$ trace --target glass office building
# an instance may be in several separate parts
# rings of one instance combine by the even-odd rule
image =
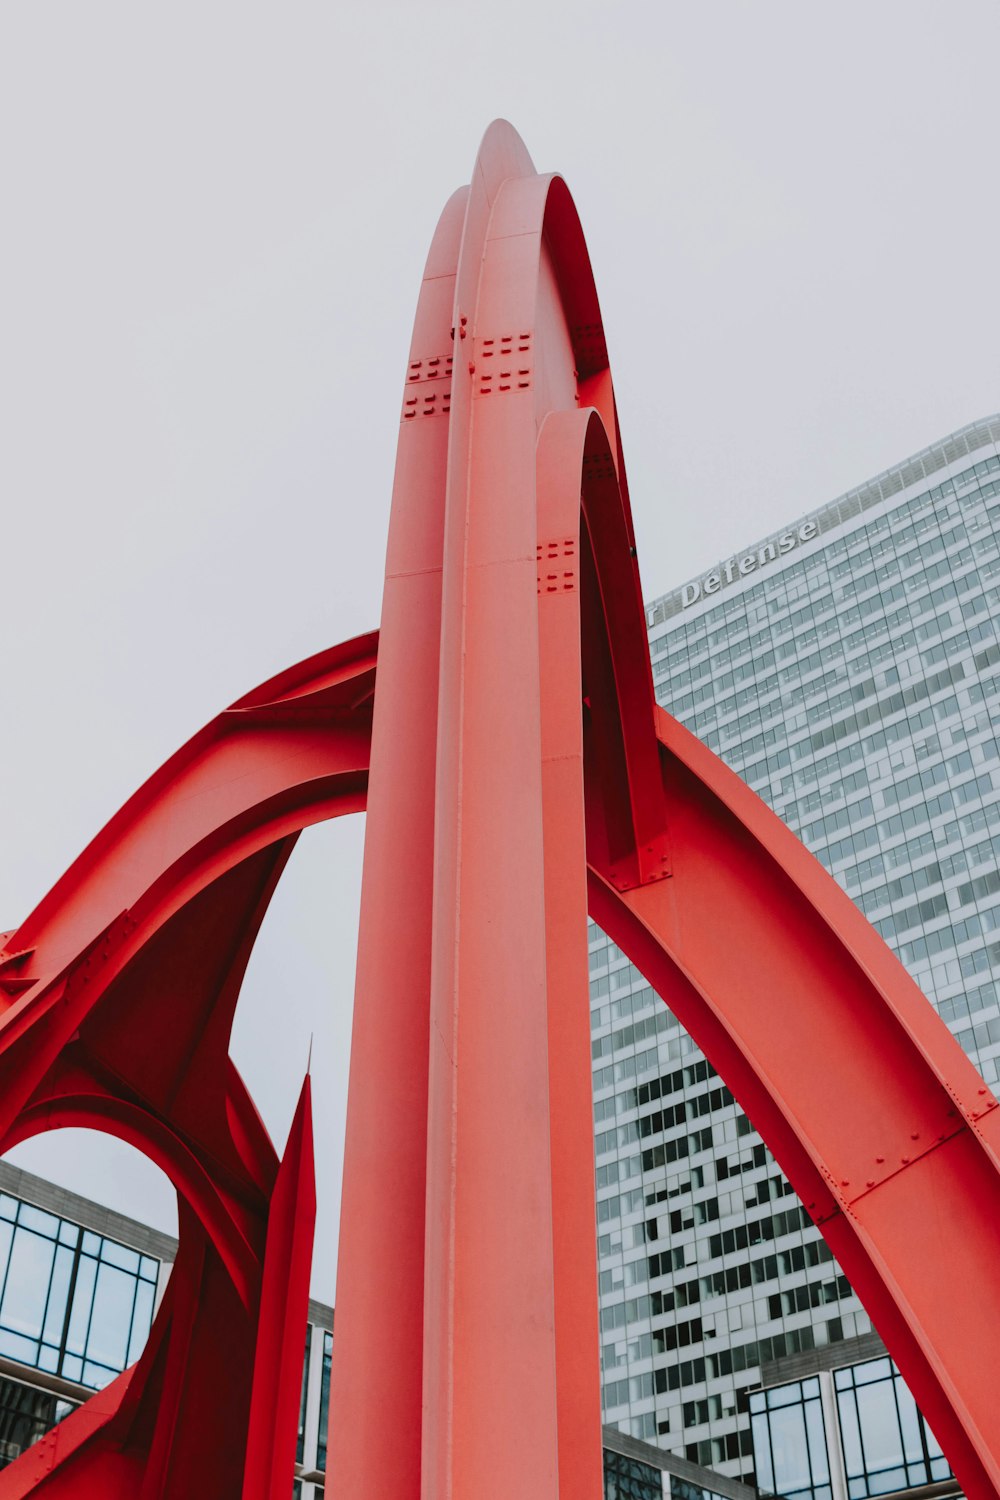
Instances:
[[[751,547],[726,555],[706,573],[650,604],[647,615],[658,700],[733,767],[805,841],[891,944],[991,1085],[1000,1073],[1000,416],[963,429]],[[762,1365],[866,1335],[867,1315],[767,1150],[710,1065],[614,944],[592,927],[590,952],[604,1421],[729,1475],[753,1479],[754,1464],[749,1391],[760,1384]]]

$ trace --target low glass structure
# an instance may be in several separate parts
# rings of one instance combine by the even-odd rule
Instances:
[[[675,1475],[670,1475],[670,1494],[671,1500],[727,1500],[724,1496],[717,1491]]]
[[[789,1500],[829,1500],[838,1494],[861,1500],[953,1482],[949,1493],[958,1494],[949,1465],[891,1359],[882,1357],[751,1393],[748,1399],[758,1485],[761,1493]]]
[[[0,1377],[0,1468],[5,1468],[72,1410],[75,1403],[15,1380]]]
[[[605,1500],[662,1500],[663,1486],[661,1471],[649,1465],[627,1456],[604,1449],[604,1490]]]
[[[139,1357],[151,1325],[160,1262],[120,1243],[7,1194],[0,1194],[0,1355],[91,1388],[101,1388]]]
[[[758,1487],[767,1495],[781,1494],[787,1500],[831,1500],[830,1471],[819,1380],[814,1378],[751,1394],[749,1401]]]
[[[891,1359],[885,1358],[833,1372],[837,1410],[849,1497],[863,1500],[897,1490],[934,1483],[952,1477],[949,1465]]]
[[[319,1416],[317,1443],[317,1468],[325,1470],[327,1459],[328,1417],[332,1356],[332,1332],[324,1329],[323,1340]]]

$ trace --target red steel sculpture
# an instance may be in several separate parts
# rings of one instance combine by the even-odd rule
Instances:
[[[422,284],[403,398],[380,639],[366,636],[296,666],[220,714],[127,803],[5,945],[0,960],[0,1143],[3,1149],[43,1129],[86,1124],[129,1140],[169,1173],[181,1200],[178,1260],[143,1357],[0,1475],[0,1499],[287,1500],[293,1465],[314,1206],[308,1085],[280,1163],[228,1054],[229,1028],[247,958],[270,895],[302,827],[368,807],[337,1302],[328,1493],[449,1500],[599,1500],[601,1456],[586,927],[588,910],[670,1005],[752,1118],[863,1299],[972,1500],[1000,1494],[1000,1179],[998,1103],[889,949],[817,862],[745,784],[654,703],[634,540],[605,338],[583,233],[563,180],[537,174],[516,132],[501,122],[487,132],[469,187],[452,196],[439,222]]]

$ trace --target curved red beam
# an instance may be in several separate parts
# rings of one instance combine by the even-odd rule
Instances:
[[[149,1156],[172,1178],[180,1200],[179,1256],[145,1353],[138,1364],[0,1474],[0,1497],[174,1500],[207,1493],[230,1500],[287,1500],[294,1459],[315,1203],[308,1087],[304,1092],[280,1163],[228,1054],[230,1026],[243,974],[264,911],[299,831],[312,822],[365,806],[376,640],[371,635],[304,662],[240,700],[192,739],[118,813],[0,951],[0,1142],[3,1150],[41,1130],[73,1125],[108,1130]]]

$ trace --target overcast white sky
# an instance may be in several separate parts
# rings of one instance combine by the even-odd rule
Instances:
[[[567,176],[589,237],[615,373],[647,597],[999,405],[997,6],[996,0],[755,0],[465,4],[74,3],[0,7],[0,119],[3,229],[0,238],[0,470],[5,729],[0,738],[0,928],[17,924],[102,822],[176,746],[224,704],[287,664],[377,623],[399,396],[421,263],[441,204],[468,175],[483,128],[498,114],[515,122],[540,168]],[[320,1202],[314,1293],[332,1299],[362,827],[354,820],[305,837],[279,890],[248,976],[233,1048],[276,1140],[282,1146],[313,1030]],[[97,1153],[62,1134],[20,1148],[15,1159],[124,1210],[170,1227],[173,1209],[157,1175],[123,1151]]]

